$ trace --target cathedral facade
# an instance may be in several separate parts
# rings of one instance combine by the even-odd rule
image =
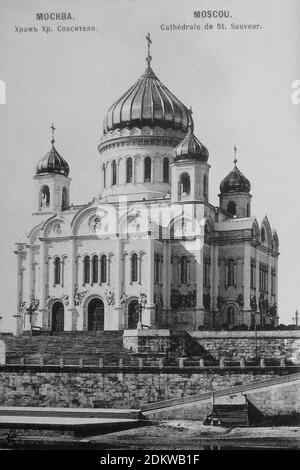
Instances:
[[[69,165],[56,149],[53,131],[50,151],[37,164],[34,180],[36,198],[31,227],[26,237],[17,244],[17,295],[16,334],[36,329],[48,332],[133,329],[138,327],[183,329],[187,330],[246,327],[277,323],[278,238],[266,216],[260,225],[251,213],[250,181],[240,172],[235,157],[233,170],[220,183],[219,208],[209,203],[209,152],[195,135],[192,112],[162,84],[150,66],[151,57],[148,52],[146,72],[109,109],[104,120],[103,135],[99,144],[101,192],[90,204],[71,205]]]

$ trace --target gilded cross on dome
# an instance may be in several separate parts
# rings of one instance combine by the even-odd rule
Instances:
[[[148,65],[149,68],[152,58],[150,54],[150,44],[152,44],[152,39],[151,41],[150,33],[148,33],[148,36],[147,34],[146,39],[148,43],[148,55],[146,59],[146,61]]]
[[[54,123],[52,123],[51,127],[50,127],[52,131],[52,138],[51,143],[54,144],[55,142],[54,135],[54,131],[57,129],[54,127]]]
[[[235,166],[236,166],[237,160],[236,155],[237,157],[237,147],[235,144],[234,149],[234,158],[235,156],[234,161]]]

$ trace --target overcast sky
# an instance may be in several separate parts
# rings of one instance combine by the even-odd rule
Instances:
[[[233,167],[233,145],[238,146],[238,166],[252,183],[252,212],[260,223],[265,214],[278,233],[280,245],[279,272],[279,313],[281,322],[291,323],[296,308],[300,309],[299,216],[300,188],[300,150],[299,115],[300,107],[291,102],[292,82],[300,78],[300,34],[299,30],[300,2],[296,0],[254,0],[190,1],[162,0],[158,1],[126,0],[92,1],[0,0],[0,79],[5,81],[7,89],[6,105],[0,105],[1,205],[1,288],[0,292],[2,323],[9,329],[9,319],[16,311],[16,258],[13,253],[14,243],[31,227],[30,216],[33,206],[35,164],[50,148],[50,126],[53,121],[56,127],[56,147],[70,165],[71,199],[74,204],[89,202],[100,191],[100,163],[97,148],[102,130],[102,122],[107,108],[132,85],[144,71],[147,50],[145,36],[150,31],[152,39],[153,69],[163,83],[187,106],[192,106],[196,135],[210,150],[210,203],[218,204],[219,183]],[[161,25],[198,23],[203,27],[207,21],[192,18],[194,10],[215,9],[230,10],[231,18],[225,21],[228,30],[217,30],[215,26],[223,20],[210,20],[215,28],[209,31],[162,31]],[[75,20],[39,22],[35,19],[37,12],[71,12]],[[95,26],[98,31],[65,33],[55,31],[57,25]],[[14,27],[39,26],[43,24],[54,29],[52,33],[17,33]],[[238,31],[229,29],[231,24],[260,24],[263,29]]]

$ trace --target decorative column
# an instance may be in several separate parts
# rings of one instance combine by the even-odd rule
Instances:
[[[26,307],[29,307],[31,303],[32,297],[32,249],[30,244],[28,244],[27,246],[26,244],[27,252],[26,268],[27,280],[27,292],[26,299],[25,299],[27,304]],[[31,330],[31,315],[25,312],[24,330],[29,331],[27,330]]]
[[[22,280],[23,275],[23,271],[21,259],[22,253],[22,246],[21,244],[17,244],[17,251],[13,252],[17,255],[17,288],[16,309],[16,313],[13,315],[16,320],[15,325],[14,334],[19,336],[22,332],[23,328],[23,320],[22,315],[20,312],[20,306],[23,301],[23,278]]]
[[[41,274],[40,282],[40,299],[38,314],[37,325],[43,329],[47,330],[50,323],[49,321],[48,314],[45,304],[47,294],[48,274],[47,246],[47,242],[46,239],[41,239],[40,262],[40,276]]]
[[[195,330],[197,330],[199,326],[204,326],[204,317],[203,294],[203,244],[202,239],[203,235],[199,235],[201,236],[196,238],[195,242],[197,246],[195,255],[196,265],[196,299],[195,322]]]
[[[259,252],[259,248],[257,245],[255,249],[255,254],[256,270],[255,274],[256,280],[255,278],[256,288],[256,306],[257,304],[255,319],[255,325],[259,325],[260,323],[260,315],[259,302],[260,292],[259,273],[259,269],[260,259]]]
[[[147,325],[147,326],[151,327],[155,326],[155,316],[154,293],[154,240],[152,240],[151,233],[146,240],[146,252],[147,256],[146,269],[147,301],[146,305],[142,314],[143,315],[142,320],[143,325]]]
[[[245,242],[244,247],[244,253],[243,276],[243,290],[244,288],[243,297],[244,302],[243,311],[243,323],[248,325],[249,328],[251,325],[251,317],[250,294],[250,286],[251,268],[250,264],[251,260],[251,246],[249,242]]]
[[[162,327],[168,327],[169,321],[170,302],[171,280],[172,267],[170,259],[170,244],[169,240],[163,240],[163,269],[162,280],[163,286],[162,290],[163,300],[163,310]]]
[[[122,294],[123,272],[123,240],[119,237],[115,239],[115,262],[114,285],[114,294],[115,292],[114,301],[114,315],[110,323],[104,328],[115,330],[120,330],[124,329],[124,305],[120,302]]]
[[[212,245],[212,254],[211,258],[212,262],[211,273],[211,279],[210,283],[212,291],[211,290],[212,304],[212,318],[211,327],[214,328],[214,324],[215,316],[218,311],[218,299],[219,277],[219,247],[217,244],[213,244],[215,245]]]
[[[64,284],[66,288],[66,295],[68,295],[68,305],[66,309],[65,320],[65,331],[70,331],[79,329],[83,330],[82,320],[81,322],[77,321],[80,319],[77,316],[77,311],[74,304],[74,293],[76,273],[76,269],[75,256],[76,256],[75,249],[75,238],[71,237],[68,244],[68,255],[67,260],[68,260],[64,274],[65,274]]]

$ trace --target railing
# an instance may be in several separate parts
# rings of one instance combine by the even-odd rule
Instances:
[[[293,374],[261,381],[240,385],[230,387],[217,390],[213,390],[206,392],[198,394],[190,395],[184,397],[171,399],[158,402],[150,403],[146,405],[141,405],[141,412],[156,410],[173,406],[191,403],[197,401],[204,401],[208,400],[212,398],[239,393],[252,391],[257,389],[261,389],[267,387],[289,383],[300,380],[300,373]]]
[[[107,367],[122,370],[134,368],[143,369],[155,368],[162,369],[175,370],[182,369],[186,371],[193,370],[226,369],[237,369],[241,370],[258,369],[284,369],[293,370],[300,369],[300,364],[295,364],[285,358],[277,359],[268,359],[262,358],[258,361],[254,359],[247,360],[243,358],[235,361],[221,357],[219,361],[206,360],[202,358],[195,360],[188,358],[180,358],[174,359],[157,357],[152,359],[140,357],[128,358],[120,358],[114,362],[108,359],[98,358],[81,357],[76,360],[72,358],[59,357],[57,358],[26,356],[19,357],[15,356],[13,357],[8,357],[5,364],[0,365],[1,368],[6,367],[15,367],[13,366],[24,367],[26,366],[35,367],[59,368],[72,367],[82,368],[86,367],[100,369]]]

